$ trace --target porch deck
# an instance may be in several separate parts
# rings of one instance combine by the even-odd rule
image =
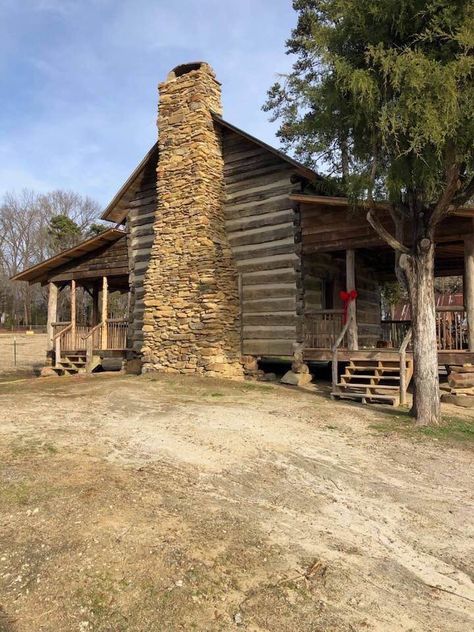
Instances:
[[[474,363],[474,351],[469,350],[469,334],[466,313],[462,306],[436,307],[436,326],[439,365]],[[332,361],[334,356],[334,345],[343,327],[343,310],[336,310],[319,310],[305,315],[305,336],[304,359],[308,361]],[[400,358],[400,347],[408,330],[411,326],[411,320],[382,320],[378,329],[380,339],[373,345],[365,345],[356,350],[349,350],[346,335],[338,346],[337,355],[338,361],[361,360],[394,361]],[[410,346],[406,350],[406,358],[411,359],[413,355]]]
[[[351,360],[357,360],[392,361],[399,360],[400,354],[398,349],[371,348],[367,348],[356,350],[349,350],[343,347],[339,347],[337,357],[339,362],[348,362]],[[442,349],[438,351],[438,361],[439,365],[451,365],[474,364],[474,352],[466,350],[448,350]],[[333,350],[330,348],[314,348],[306,347],[303,353],[305,362],[330,362],[333,358]],[[413,354],[410,350],[406,350],[406,359],[412,359]]]

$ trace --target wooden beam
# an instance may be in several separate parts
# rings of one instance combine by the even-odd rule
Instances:
[[[53,328],[53,323],[57,321],[58,288],[57,284],[50,282],[48,285],[48,302],[47,325],[47,348],[48,352],[53,350],[53,337],[54,333]]]
[[[107,329],[108,307],[108,280],[105,275],[102,280],[102,313],[101,318],[102,324],[101,349],[107,349]]]
[[[469,351],[474,351],[474,234],[470,234],[465,237],[464,242],[464,286],[463,290],[464,298],[464,303],[467,317],[468,333],[468,339]]]
[[[70,299],[71,321],[71,336],[73,341],[75,342],[76,326],[76,284],[75,280],[72,280],[71,283]]]
[[[96,285],[92,289],[92,327],[96,326],[99,322],[99,289]]]
[[[357,311],[356,308],[356,300],[349,301],[347,315],[350,322],[347,333],[348,347],[351,350],[358,350],[358,332],[356,316]],[[355,274],[355,251],[351,249],[346,251],[346,289],[348,293],[356,289]]]

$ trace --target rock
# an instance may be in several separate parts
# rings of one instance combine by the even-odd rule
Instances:
[[[281,383],[290,385],[299,386],[303,386],[310,383],[312,380],[312,375],[309,373],[295,373],[290,370],[281,378]]]
[[[441,396],[441,401],[444,403],[453,404],[460,407],[467,408],[474,408],[474,396],[468,395],[462,395],[446,394],[446,393]]]
[[[303,373],[309,373],[309,368],[305,363],[301,362],[294,361],[291,366],[291,369],[293,373],[298,373],[296,374]]]
[[[273,382],[277,380],[277,377],[275,373],[270,372],[268,373],[263,373],[259,379],[261,380],[259,381],[272,382]]]
[[[52,367],[43,367],[40,372],[40,377],[51,377],[56,376],[57,378],[57,373],[54,371]]]
[[[135,359],[131,359],[127,360],[125,369],[126,373],[126,374],[139,375],[141,374],[142,368],[142,363],[141,359],[137,358],[133,358]]]
[[[474,365],[468,364],[464,364],[466,365],[458,366],[451,366],[450,368],[452,373],[474,373]]]
[[[473,395],[474,397],[474,387],[465,387],[467,388],[461,387],[455,387],[457,388],[449,389],[449,393],[455,395]]]
[[[243,618],[240,612],[237,612],[234,616],[234,620],[235,624],[239,626],[243,625]]]

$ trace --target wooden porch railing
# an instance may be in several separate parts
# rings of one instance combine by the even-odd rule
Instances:
[[[107,333],[107,344],[105,348],[109,350],[121,350],[126,349],[128,322],[126,319],[107,319],[106,323]]]
[[[52,323],[53,332],[53,336],[52,340],[55,353],[55,362],[57,365],[61,356],[61,349],[64,348],[62,345],[66,336],[71,336],[72,323],[63,322],[61,323]]]
[[[388,343],[394,348],[399,348],[402,343],[405,336],[411,325],[411,320],[381,320],[382,339]]]
[[[92,328],[84,337],[84,341],[86,348],[86,366],[88,366],[92,359],[94,349],[100,349],[102,341],[102,332],[104,325],[102,322]]]
[[[56,358],[59,359],[62,353],[73,351],[76,352],[86,352],[86,355],[91,357],[94,350],[125,350],[127,341],[128,320],[124,319],[108,319],[91,328],[83,325],[76,325],[74,332],[71,322],[58,322],[52,324],[53,330],[53,342]]]
[[[436,330],[438,350],[451,350],[456,351],[468,348],[468,330],[466,317],[466,313],[463,307],[456,306],[436,307]],[[392,348],[399,348],[403,341],[406,334],[411,326],[411,320],[385,320],[381,322],[383,339],[391,343]]]
[[[336,341],[343,325],[343,309],[331,309],[329,310],[315,310],[305,314],[304,323],[304,333],[305,347],[310,348],[331,349]]]
[[[437,333],[438,349],[443,350],[460,350],[468,348],[468,331],[466,313],[463,307],[450,306],[448,307],[437,307],[436,312],[436,327]]]

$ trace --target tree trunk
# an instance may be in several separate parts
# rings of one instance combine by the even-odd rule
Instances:
[[[406,258],[404,268],[408,282],[412,316],[414,367],[414,398],[412,412],[418,425],[438,425],[440,421],[440,402],[438,368],[434,284],[434,243],[426,239],[422,239],[416,253]]]

